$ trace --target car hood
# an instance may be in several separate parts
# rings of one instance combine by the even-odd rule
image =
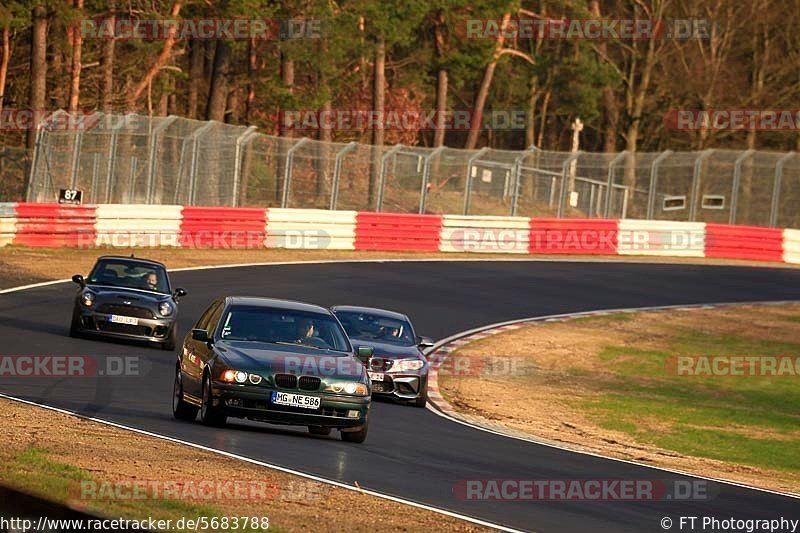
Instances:
[[[167,294],[155,293],[140,290],[94,285],[87,285],[87,289],[91,290],[96,296],[96,301],[106,303],[114,301],[120,301],[132,302],[128,305],[139,305],[139,306],[161,302],[165,300],[169,300],[171,296]]]
[[[356,338],[351,338],[351,343],[355,346],[371,346],[374,350],[374,357],[378,357],[390,359],[416,358],[420,356],[419,348],[415,345],[409,346],[402,346],[390,343],[385,343],[373,340],[363,340]]]
[[[281,346],[277,348],[274,344],[249,341],[217,341],[215,348],[220,357],[233,369],[262,374],[269,373],[274,374],[283,373],[321,377],[334,377],[338,379],[349,379],[360,380],[366,373],[363,365],[353,354],[310,349],[299,346]]]

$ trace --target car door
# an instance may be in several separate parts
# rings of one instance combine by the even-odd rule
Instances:
[[[210,352],[212,351],[205,342],[198,341],[193,338],[190,331],[185,340],[182,358],[182,367],[184,374],[184,391],[193,396],[200,397],[202,384],[202,374],[206,363],[211,357]],[[207,331],[210,337],[213,333],[223,304],[222,300],[214,301],[193,327],[193,329],[201,329]],[[217,320],[214,320],[215,315]]]

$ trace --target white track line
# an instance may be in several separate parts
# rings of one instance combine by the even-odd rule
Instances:
[[[502,322],[476,328],[452,335],[436,343],[426,354],[430,354],[458,340],[486,331],[490,331],[504,326],[553,320],[561,320],[581,317],[603,315],[614,313],[626,313],[683,309],[692,310],[751,305],[775,305],[798,304],[800,300],[732,302],[709,304],[690,304],[633,308],[623,308],[539,316]],[[452,416],[429,403],[427,409],[438,416],[462,425],[496,435],[565,451],[633,465],[660,471],[668,472],[786,497],[800,499],[800,494],[773,490],[759,487],[721,478],[715,478],[681,470],[657,466],[630,460],[614,457],[538,439],[533,436],[529,437],[512,434],[471,423]],[[452,351],[445,354],[439,361],[440,366]],[[438,382],[433,385],[438,389]]]

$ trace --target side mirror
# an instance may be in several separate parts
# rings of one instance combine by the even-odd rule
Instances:
[[[203,342],[207,343],[211,341],[207,331],[203,329],[192,329],[191,331],[192,339],[196,341]]]
[[[435,343],[432,338],[422,336],[418,336],[417,339],[417,343],[419,348],[421,349],[425,349],[433,347]]]
[[[174,292],[173,297],[177,298],[185,296],[189,293],[183,288],[177,288]]]
[[[72,277],[72,281],[77,284],[81,286],[83,289],[86,285],[85,281],[82,275],[78,274],[77,274],[73,276]]]
[[[358,358],[361,362],[366,364],[373,355],[374,353],[374,348],[369,346],[358,346],[356,350],[356,354]]]

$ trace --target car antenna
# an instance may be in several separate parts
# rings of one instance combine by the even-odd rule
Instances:
[[[130,256],[130,258],[135,258],[134,255],[134,253],[131,253]]]

